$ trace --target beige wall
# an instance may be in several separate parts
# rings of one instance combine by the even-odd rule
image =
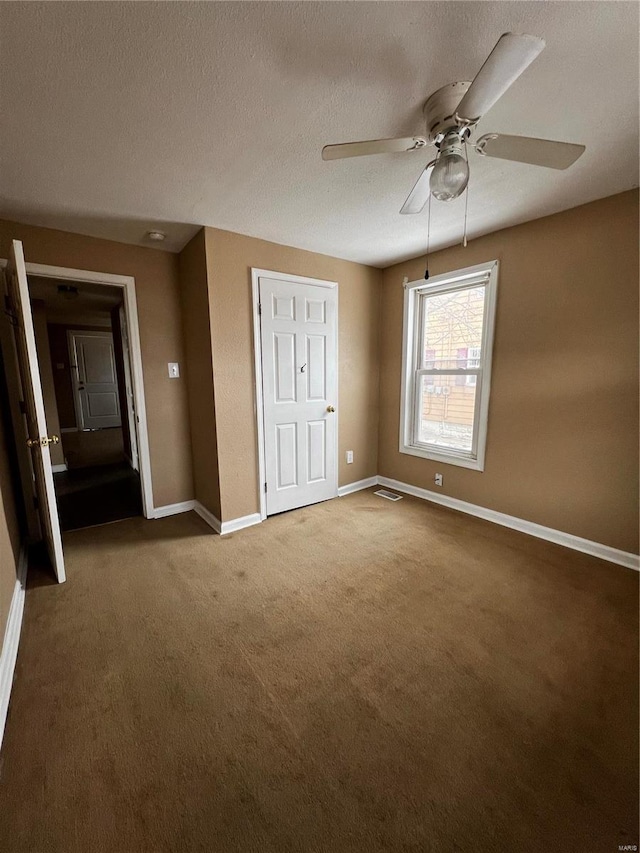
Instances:
[[[159,506],[192,499],[193,487],[187,394],[184,370],[179,380],[169,379],[166,363],[176,361],[184,365],[184,351],[180,304],[177,256],[167,252],[0,220],[0,257],[7,258],[11,238],[23,240],[26,262],[31,262],[135,276],[154,495],[154,505]]]
[[[15,587],[21,540],[17,517],[9,466],[9,450],[7,437],[4,428],[3,418],[0,416],[0,652],[8,614]]]
[[[195,458],[195,496],[222,521],[258,512],[257,451],[250,267],[339,281],[339,484],[344,485],[377,473],[432,490],[435,471],[445,473],[443,493],[628,551],[638,549],[638,193],[633,191],[499,232],[432,255],[429,264],[432,275],[497,258],[501,261],[486,466],[483,474],[398,453],[398,440],[402,333],[403,277],[420,278],[424,270],[424,257],[381,270],[207,227],[176,257],[164,252],[0,221],[0,256],[7,256],[10,237],[23,240],[28,261],[126,274],[136,278],[156,506],[193,498],[191,447]],[[168,380],[166,362],[183,361],[182,381]],[[347,449],[355,451],[354,465],[344,463]]]
[[[40,376],[42,388],[48,436],[57,435],[59,439],[61,434],[50,349],[45,305],[43,301],[33,300],[31,304]],[[59,465],[65,462],[62,443],[50,445],[51,460],[53,465]]]
[[[194,488],[195,498],[217,518],[221,518],[216,427],[216,414],[214,402],[214,388],[207,266],[204,230],[200,230],[181,252],[179,262],[183,321],[187,366],[187,381],[191,429],[190,433],[193,458]]]
[[[217,229],[205,228],[210,298],[216,414],[222,520],[229,520],[259,511],[251,285],[251,267],[336,281],[339,285],[339,482],[344,484],[375,475],[377,470],[379,354],[378,337],[380,315],[379,304],[381,272],[365,266]],[[348,449],[354,450],[354,463],[346,466],[344,453]]]
[[[466,249],[455,247],[433,254],[428,263],[432,276],[498,258],[500,270],[485,472],[481,473],[403,454],[398,451],[403,297],[402,278],[421,279],[426,265],[423,257],[384,270],[382,299],[379,474],[432,490],[436,470],[445,473],[442,493],[637,554],[638,544],[638,192],[632,191],[473,240]]]

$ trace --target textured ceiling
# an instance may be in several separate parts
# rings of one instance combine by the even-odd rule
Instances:
[[[164,247],[176,251],[203,224],[379,266],[423,253],[426,242],[426,214],[404,218],[397,213],[432,150],[324,163],[319,156],[322,144],[423,132],[421,107],[429,93],[449,82],[472,78],[503,31],[529,32],[545,37],[548,47],[481,122],[477,134],[493,131],[538,136],[587,144],[586,154],[565,173],[470,155],[469,232],[472,237],[638,186],[638,4],[625,2],[159,3],[0,3],[0,67],[2,119],[0,142],[0,216],[139,244],[150,227],[162,227],[168,234]],[[460,240],[465,201],[432,204],[432,247],[439,248]]]

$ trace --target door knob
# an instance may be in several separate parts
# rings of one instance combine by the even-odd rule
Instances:
[[[53,435],[49,437],[47,436],[36,439],[28,439],[26,443],[29,448],[32,448],[38,446],[45,447],[51,444],[58,444],[60,440],[57,435]]]
[[[329,405],[327,408],[327,412],[332,413],[336,412],[335,411],[335,409],[333,406]]]

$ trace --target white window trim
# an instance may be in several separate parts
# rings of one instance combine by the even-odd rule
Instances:
[[[432,277],[428,281],[420,280],[405,284],[404,305],[402,373],[399,451],[403,453],[484,472],[490,390],[499,262],[495,260],[461,270]],[[478,415],[474,422],[474,444],[476,448],[475,456],[459,452],[416,445],[413,440],[417,415],[416,344],[420,332],[421,314],[419,297],[426,292],[430,294],[469,287],[475,279],[481,280],[488,275],[482,345],[482,363],[477,382],[477,392],[480,396]],[[468,370],[460,370],[461,375],[469,375]],[[451,370],[448,374],[455,374],[459,371]]]

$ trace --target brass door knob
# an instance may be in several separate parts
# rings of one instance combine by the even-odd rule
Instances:
[[[327,412],[332,413],[336,412],[335,411],[335,409],[333,406],[329,405],[327,408]]]
[[[28,439],[26,443],[29,448],[32,448],[38,446],[45,447],[51,444],[57,444],[61,441],[57,435],[53,435],[49,437],[47,436],[41,438],[35,439]]]

